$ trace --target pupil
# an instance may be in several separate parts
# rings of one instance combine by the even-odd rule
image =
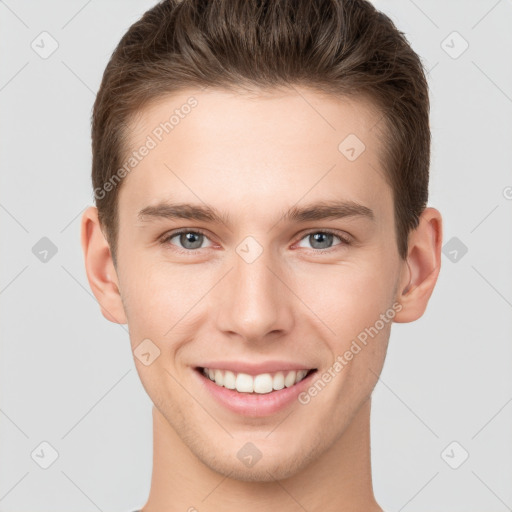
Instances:
[[[184,247],[188,249],[195,249],[200,247],[201,245],[201,239],[202,235],[198,233],[194,233],[190,232],[181,235],[181,239],[180,242],[183,246]]]
[[[327,243],[333,242],[332,241],[333,235],[329,233],[316,233],[312,235],[314,243],[311,244],[313,248],[323,249],[328,248],[328,245],[325,245],[327,241]],[[318,243],[316,242],[320,242],[320,247],[316,246],[315,248],[315,243]]]

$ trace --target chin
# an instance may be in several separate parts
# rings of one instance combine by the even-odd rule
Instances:
[[[263,461],[263,458],[252,467],[246,467],[236,459],[215,460],[201,459],[204,464],[214,471],[225,477],[235,480],[247,482],[253,482],[270,483],[279,480],[283,480],[292,477],[303,469],[307,464],[306,459],[300,456],[294,457],[289,456],[278,461]]]
[[[273,482],[277,480],[285,480],[301,472],[322,453],[321,439],[308,437],[302,441],[273,443],[268,439],[254,440],[253,444],[260,448],[261,458],[249,468],[238,456],[240,447],[253,441],[231,440],[224,444],[224,450],[218,445],[205,450],[209,442],[189,444],[189,448],[202,463],[213,471],[231,479],[248,482]],[[308,445],[304,444],[307,439]]]

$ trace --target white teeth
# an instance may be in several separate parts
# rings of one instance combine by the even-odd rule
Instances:
[[[296,381],[296,373],[295,371],[291,371],[286,375],[284,383],[286,387],[291,387]]]
[[[264,394],[272,392],[274,390],[280,390],[286,387],[290,387],[304,379],[308,373],[308,370],[290,371],[279,371],[274,374],[266,373],[253,376],[243,373],[236,373],[226,370],[203,368],[203,374],[218,385],[230,389],[235,390],[241,393],[251,393]]]
[[[214,371],[214,379],[217,384],[218,382],[218,385],[223,386],[224,382],[224,376],[222,371],[218,369]]]
[[[273,389],[273,380],[271,375],[267,373],[268,374],[263,374],[257,375],[254,379],[254,392],[263,394],[271,392]]]
[[[254,390],[254,379],[249,374],[239,373],[236,378],[236,390],[239,392],[243,392],[252,393]],[[218,383],[216,379],[217,385]],[[222,384],[218,384],[220,385],[222,386]]]
[[[230,371],[225,371],[224,376],[224,381],[223,385],[228,389],[235,389],[236,385],[236,377],[234,373]]]
[[[284,384],[285,380],[283,372],[278,372],[274,375],[273,382],[273,389],[276,390],[280,390],[284,388]]]
[[[299,370],[301,371],[297,371],[296,380],[295,378],[295,383],[297,383],[301,381],[306,375],[307,374],[307,370]]]

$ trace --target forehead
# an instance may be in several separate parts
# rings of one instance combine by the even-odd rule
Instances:
[[[126,141],[127,150],[126,163],[134,151],[138,153],[136,165],[130,166],[119,195],[120,210],[138,211],[142,208],[166,199],[211,204],[224,211],[233,210],[251,216],[256,210],[260,216],[271,207],[291,206],[301,200],[319,200],[344,199],[372,205],[383,216],[391,206],[391,192],[384,177],[381,158],[380,125],[381,113],[369,102],[362,99],[335,98],[307,89],[295,87],[285,91],[269,90],[256,94],[239,93],[213,89],[188,89],[159,99],[139,112],[132,120]]]

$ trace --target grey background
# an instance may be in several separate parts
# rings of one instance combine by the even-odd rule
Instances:
[[[146,503],[151,475],[151,403],[140,384],[131,355],[126,327],[106,322],[89,288],[84,271],[79,232],[81,212],[93,202],[90,180],[90,112],[105,64],[122,34],[154,1],[53,0],[44,2],[11,0],[0,1],[1,64],[0,69],[1,143],[0,206],[0,298],[1,324],[0,367],[0,511],[130,511]],[[431,89],[432,161],[429,205],[439,208],[444,218],[444,252],[440,277],[426,314],[415,323],[394,325],[384,370],[374,392],[372,420],[372,459],[375,496],[386,511],[512,511],[512,311],[511,262],[512,244],[512,1],[379,0],[374,3],[394,20],[426,64]],[[31,46],[33,41],[48,52],[52,44],[45,31],[59,44],[57,50],[45,60]],[[58,249],[43,262],[37,256],[45,247],[44,236]],[[40,467],[52,452],[40,442],[47,441],[59,454],[48,470]],[[457,57],[466,40],[470,47]]]

